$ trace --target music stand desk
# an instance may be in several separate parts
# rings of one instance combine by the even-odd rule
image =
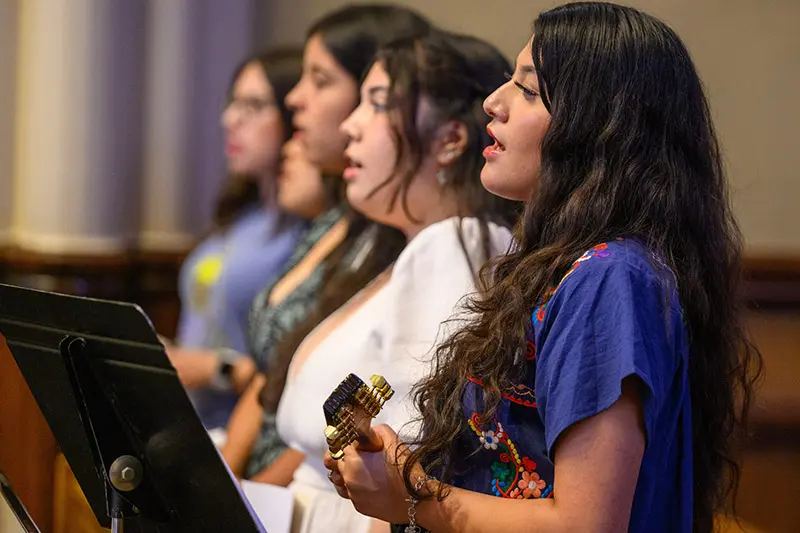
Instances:
[[[265,532],[202,425],[147,316],[134,304],[96,300],[15,287],[0,284],[0,331],[101,525],[120,531],[149,533],[217,531],[248,533]]]

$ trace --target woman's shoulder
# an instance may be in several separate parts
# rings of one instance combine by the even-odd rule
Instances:
[[[424,229],[410,241],[397,260],[395,270],[403,268],[403,266],[423,258],[428,262],[435,260],[446,260],[450,258],[461,258],[466,252],[472,261],[482,263],[487,260],[485,246],[488,242],[490,257],[507,252],[513,240],[511,233],[508,229],[490,222],[485,224],[477,218],[469,217],[454,217],[432,224]],[[489,234],[484,236],[484,228]]]
[[[572,310],[575,306],[592,305],[601,300],[608,302],[636,301],[640,304],[646,300],[668,302],[673,311],[680,313],[681,308],[676,276],[663,259],[655,252],[636,239],[617,239],[593,246],[577,259],[555,287],[539,302],[533,313],[534,324],[543,322],[546,314],[551,311],[556,313],[566,307]]]
[[[563,285],[570,280],[574,282],[587,277],[604,276],[610,273],[619,274],[627,272],[635,278],[643,280],[674,280],[674,275],[666,263],[658,254],[636,239],[628,238],[621,238],[598,244],[584,252],[572,265],[562,279],[559,285]]]
[[[315,243],[332,228],[335,224],[341,220],[344,215],[342,209],[338,207],[334,207],[321,214],[312,220],[308,226],[303,236],[303,244],[310,247]]]
[[[307,224],[300,235],[284,271],[284,274],[299,263],[318,241],[342,219],[343,213],[341,209],[337,207],[329,210],[320,215]]]

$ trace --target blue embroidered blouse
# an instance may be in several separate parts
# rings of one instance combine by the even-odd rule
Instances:
[[[454,456],[464,458],[453,484],[466,489],[507,498],[552,498],[554,477],[553,450],[559,436],[573,424],[608,409],[620,396],[622,379],[635,375],[644,385],[644,417],[646,433],[646,447],[635,492],[629,531],[633,533],[692,533],[692,449],[691,408],[688,381],[688,341],[674,277],[669,269],[635,240],[619,240],[594,247],[578,260],[542,305],[533,310],[526,371],[519,381],[503,393],[501,404],[492,420],[482,420],[482,382],[476,376],[467,385],[462,399],[466,425]]]

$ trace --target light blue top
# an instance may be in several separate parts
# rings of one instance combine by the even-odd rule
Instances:
[[[185,348],[210,349],[228,348],[246,354],[249,311],[254,299],[264,286],[280,272],[292,253],[307,224],[296,219],[282,220],[277,210],[258,207],[245,213],[223,233],[215,233],[201,242],[187,258],[180,271],[179,288],[182,307],[176,339],[177,344]],[[202,421],[208,429],[224,426],[236,402],[234,393],[206,390],[192,391],[191,396]]]

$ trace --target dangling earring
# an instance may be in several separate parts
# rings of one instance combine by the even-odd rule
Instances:
[[[440,186],[440,187],[444,187],[447,183],[448,181],[448,177],[446,172],[444,168],[440,168],[437,172],[436,174],[436,178]]]
[[[449,180],[445,167],[441,167],[436,173],[436,177],[440,187],[446,186]],[[448,149],[445,154],[449,159],[450,164],[457,158],[457,154],[455,149]]]

